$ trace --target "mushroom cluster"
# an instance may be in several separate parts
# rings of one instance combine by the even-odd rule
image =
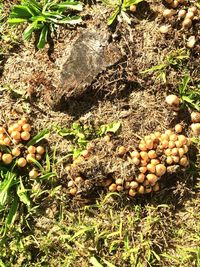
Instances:
[[[138,194],[143,194],[158,191],[160,187],[158,183],[162,176],[166,174],[169,166],[178,165],[183,168],[185,168],[189,165],[189,161],[187,156],[188,148],[189,150],[190,141],[187,137],[178,133],[181,133],[183,129],[181,125],[177,124],[175,127],[175,131],[167,130],[163,133],[157,132],[144,137],[140,142],[138,148],[134,150],[128,154],[127,159],[135,165],[137,174],[125,179],[117,177],[114,182],[109,185],[109,191],[113,192],[117,191],[119,192],[124,191],[130,195],[128,196],[134,196]],[[122,146],[118,151],[122,154]]]
[[[110,178],[105,179],[104,186],[111,192],[124,192],[130,196],[133,197],[137,195],[159,191],[160,188],[159,181],[169,170],[171,171],[173,167],[177,167],[178,164],[183,169],[189,166],[189,160],[187,155],[190,143],[190,139],[182,134],[183,128],[181,124],[177,124],[174,130],[166,130],[164,133],[158,132],[153,133],[144,137],[138,145],[137,149],[127,149],[123,146],[117,148],[117,156],[121,157],[133,165],[134,173],[128,177],[120,177],[115,174]],[[87,182],[87,179],[83,179],[82,177],[76,177],[76,178],[68,182],[68,192],[73,196],[77,194],[78,188]]]
[[[16,122],[11,124],[7,127],[3,126],[0,126],[0,160],[3,164],[8,165],[15,163],[20,169],[28,166],[29,172],[29,178],[37,178],[39,175],[38,171],[34,168],[35,169],[30,169],[32,164],[32,159],[40,161],[45,152],[44,146],[38,146],[36,147],[31,145],[29,146],[27,145],[29,140],[31,136],[30,132],[31,130],[31,125],[28,123],[26,118],[22,118]]]
[[[176,8],[177,8],[179,4],[181,4],[185,5],[187,2],[188,1],[176,0],[165,0],[170,6],[171,8],[164,9],[162,14],[166,21],[167,20],[169,22],[174,18],[176,17],[177,20],[180,21],[183,29],[187,29],[191,27],[192,25],[193,20],[197,20],[199,19],[198,14],[198,10],[196,6],[190,6],[192,7],[183,6],[185,7],[179,10],[180,11],[173,9]],[[188,47],[192,48],[194,45],[196,41],[195,36],[191,36],[188,40],[187,45]],[[168,33],[169,30],[171,26],[169,25],[162,25],[160,28],[160,32],[164,34]]]

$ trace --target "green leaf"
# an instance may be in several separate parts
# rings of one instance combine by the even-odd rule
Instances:
[[[26,19],[18,18],[10,18],[6,21],[10,24],[14,24],[23,23],[27,21]]]
[[[166,68],[166,64],[161,64],[159,65],[153,66],[153,67],[140,72],[142,74],[148,73],[149,72],[153,72],[158,70],[162,70],[162,69]]]
[[[27,27],[23,33],[23,38],[26,40],[30,39],[34,30],[36,29],[34,24],[33,23],[31,24]]]
[[[45,173],[45,171],[43,167],[39,162],[39,160],[38,162],[35,158],[31,157],[28,159],[37,166],[42,173]]]
[[[79,16],[74,16],[72,17],[66,17],[66,18],[59,21],[58,23],[61,24],[69,24],[74,25],[82,22],[82,18]]]
[[[6,267],[6,266],[0,258],[0,267]]]
[[[38,177],[39,180],[47,180],[54,177],[57,177],[57,174],[54,172],[50,172],[45,174],[44,174]]]
[[[93,266],[94,267],[105,267],[101,264],[100,264],[98,260],[97,260],[94,256],[90,258],[89,261]]]
[[[113,24],[113,23],[116,19],[119,13],[120,13],[120,9],[121,8],[117,7],[116,8],[112,14],[109,18],[107,23],[109,26]]]
[[[50,28],[46,25],[45,24],[41,31],[39,39],[37,46],[38,50],[39,49],[45,48],[44,47],[47,41],[47,37],[49,29]]]
[[[190,76],[188,75],[184,76],[184,77],[180,85],[179,86],[179,93],[182,94],[186,93],[186,91],[188,84],[190,80]]]
[[[27,145],[28,146],[34,145],[44,139],[48,137],[46,136],[48,136],[50,131],[49,129],[45,129],[40,132],[29,141]]]
[[[9,212],[6,218],[6,222],[5,223],[6,228],[11,227],[9,226],[13,225],[14,222],[17,214],[17,212],[19,205],[19,199],[15,196],[17,195],[15,195],[11,206],[9,210]]]
[[[71,2],[70,1],[66,2],[60,3],[54,6],[53,7],[53,8],[58,9],[70,9],[78,11],[82,11],[83,9],[83,5],[81,3],[77,2]]]
[[[13,173],[8,171],[9,172],[5,173],[1,172],[1,176],[4,180],[0,183],[0,208],[4,206],[6,204],[8,197],[9,192],[12,186],[16,183],[15,178],[16,180],[16,174]]]
[[[30,205],[31,204],[27,194],[28,190],[26,189],[25,188],[22,181],[21,176],[20,178],[20,183],[17,188],[17,194],[21,202],[22,202],[26,205],[27,205],[29,209]]]
[[[13,18],[19,18],[28,19],[32,16],[34,16],[34,14],[28,7],[28,6],[17,5],[13,7],[10,17]]]
[[[136,5],[141,2],[145,0],[128,0],[124,1],[124,2],[122,6],[122,8],[127,8],[131,6],[132,5]]]
[[[98,130],[98,135],[101,136],[109,132],[114,133],[116,133],[119,129],[121,125],[121,123],[119,122],[112,122],[112,123],[105,125],[103,125],[101,126],[99,132]]]

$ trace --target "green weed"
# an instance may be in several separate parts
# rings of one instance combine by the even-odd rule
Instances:
[[[200,111],[200,84],[199,84],[196,89],[194,86],[190,86],[189,84],[191,80],[190,76],[188,75],[186,75],[182,80],[182,81],[179,85],[178,90],[181,100],[182,98],[183,106],[191,107],[189,108],[195,109],[198,111]]]
[[[101,125],[97,130],[95,127],[86,125],[82,125],[79,123],[73,123],[71,128],[62,128],[58,126],[55,127],[57,133],[63,137],[67,138],[71,143],[70,149],[67,153],[66,157],[73,156],[74,159],[80,155],[81,155],[82,151],[86,149],[87,145],[90,141],[103,136],[104,135],[108,133],[116,133],[119,129],[122,123],[118,122],[112,122],[112,123],[105,125]]]
[[[163,63],[160,64],[152,67],[141,72],[141,74],[145,74],[151,72],[155,72],[156,74],[156,78],[159,79],[163,80],[164,83],[168,82],[167,81],[167,71],[170,67],[175,68],[181,69],[183,67],[183,63],[189,58],[190,54],[188,50],[186,50],[183,48],[184,49],[179,49],[172,51],[168,54],[165,57]]]
[[[108,25],[112,25],[116,20],[117,19],[122,19],[128,23],[129,24],[131,24],[131,22],[130,18],[126,12],[130,7],[132,5],[136,5],[139,3],[143,1],[144,0],[102,0],[102,2],[108,6],[109,6],[114,10],[112,14],[109,18],[107,23]]]
[[[82,22],[81,17],[76,15],[72,15],[71,11],[82,11],[82,4],[76,1],[67,1],[61,2],[57,0],[50,0],[52,1],[44,0],[37,1],[35,0],[22,0],[21,5],[17,5],[13,6],[8,23],[12,24],[16,24],[27,23],[29,24],[23,33],[23,39],[28,40],[31,38],[34,31],[39,31],[40,35],[37,42],[37,47],[40,49],[44,47],[47,41],[48,35],[50,35],[50,32],[55,30],[55,25],[68,24],[73,25]],[[66,15],[66,10],[68,12]]]

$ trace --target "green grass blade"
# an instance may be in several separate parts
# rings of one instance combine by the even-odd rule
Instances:
[[[31,157],[28,159],[37,166],[42,173],[45,173],[45,171],[42,165],[35,159]]]
[[[92,265],[94,267],[105,267],[101,264],[100,264],[98,260],[97,260],[94,256],[90,258],[89,261]]]
[[[48,130],[50,129],[44,129],[35,136],[28,142],[27,146],[35,145],[36,144],[42,140],[46,138],[47,138],[47,135],[48,137],[50,131]]]
[[[5,224],[6,228],[8,228],[12,225],[13,225],[14,222],[17,214],[17,212],[19,205],[19,200],[17,196],[15,196],[11,206],[8,214],[6,218]]]

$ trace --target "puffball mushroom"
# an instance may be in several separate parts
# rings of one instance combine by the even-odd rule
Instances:
[[[184,28],[188,28],[191,27],[192,23],[192,20],[189,18],[185,18],[182,24],[182,25]]]
[[[192,125],[191,123],[191,128],[194,134],[198,136],[200,135],[200,123],[193,123]]]
[[[171,7],[176,8],[179,4],[180,3],[176,0],[175,0],[171,3]]]
[[[3,154],[2,159],[3,163],[7,165],[8,165],[12,162],[13,158],[11,154],[5,153],[7,154]]]
[[[133,12],[135,12],[137,8],[136,5],[131,5],[130,7],[130,11]]]
[[[194,17],[194,13],[190,11],[188,13],[187,11],[185,18],[187,19],[191,19],[191,21]]]
[[[180,19],[185,17],[187,12],[185,11],[187,10],[180,10],[178,13],[178,18]]]
[[[180,99],[175,95],[168,95],[165,100],[166,100],[167,104],[173,108],[173,109],[177,110],[179,107],[180,103]]]
[[[19,167],[25,167],[27,163],[26,159],[22,157],[18,159],[17,163]]]
[[[163,17],[167,18],[171,18],[172,17],[174,13],[173,10],[169,9],[165,9],[163,12]]]
[[[171,26],[169,25],[162,25],[159,29],[160,33],[164,34],[168,33]]]
[[[113,185],[112,183],[109,187],[109,191],[114,192],[117,190],[117,185],[113,183]]]
[[[181,133],[183,130],[183,128],[181,124],[177,124],[176,126],[175,124],[175,132],[177,133]]]
[[[73,187],[75,188],[71,188],[69,192],[72,196],[75,196],[77,192],[77,188]]]
[[[32,179],[36,179],[39,175],[39,173],[35,170],[34,169],[29,172],[29,177]]]
[[[123,146],[122,146],[118,148],[118,154],[119,156],[123,156],[127,151],[125,147]]]
[[[12,155],[16,157],[18,157],[19,156],[21,152],[19,148],[13,148],[12,151]]]
[[[193,123],[200,123],[200,112],[197,112],[195,111],[191,113],[191,119]]]
[[[161,176],[165,174],[167,169],[166,170],[166,166],[163,164],[160,164],[156,165],[156,175],[160,177]]]
[[[25,131],[21,133],[21,139],[26,141],[30,139],[30,133]]]
[[[196,40],[195,36],[190,36],[188,39],[187,43],[186,44],[188,48],[193,48],[196,42]]]

